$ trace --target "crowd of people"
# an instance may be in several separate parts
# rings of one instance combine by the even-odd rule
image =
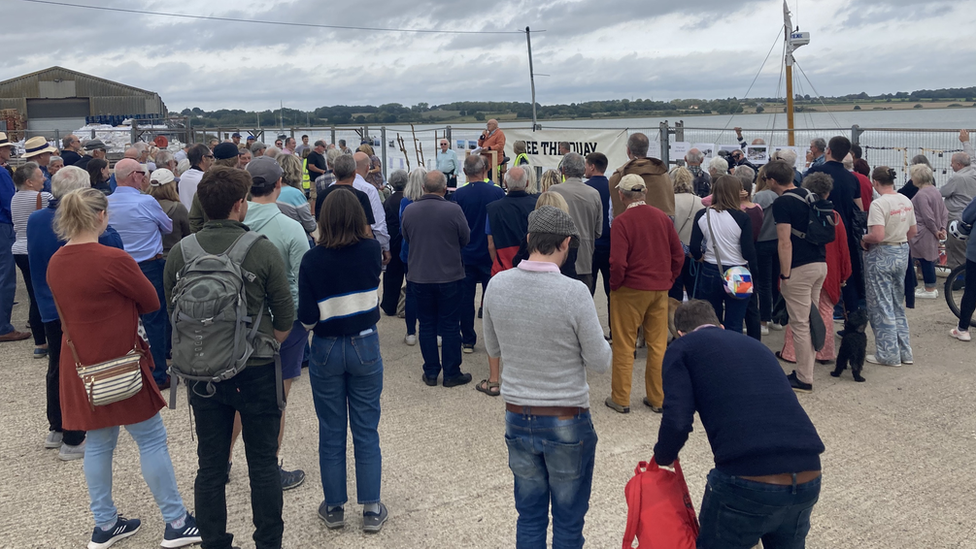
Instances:
[[[559,168],[542,173],[535,196],[535,169],[518,142],[509,168],[503,130],[491,119],[475,153],[460,160],[443,140],[434,169],[395,170],[387,179],[370,143],[357,148],[283,136],[272,147],[240,134],[171,152],[137,142],[111,167],[102,141],[65,137],[60,152],[41,138],[27,140],[25,164],[0,174],[0,342],[34,338],[33,357],[47,359],[47,448],[58,449],[62,460],[83,459],[95,523],[90,548],[103,548],[138,531],[140,520],[119,516],[111,497],[111,457],[122,425],[139,445],[142,470],[166,523],[162,546],[231,547],[225,498],[235,440],[244,433],[257,547],[281,547],[283,491],[301,486],[306,473],[286,470],[281,450],[289,388],[307,365],[319,427],[319,456],[324,497],[317,513],[329,529],[345,527],[347,424],[355,446],[357,492],[364,532],[379,532],[390,514],[381,498],[382,462],[378,429],[384,369],[377,328],[381,313],[405,319],[405,345],[420,345],[423,384],[451,388],[473,381],[460,366],[482,344],[490,373],[474,389],[506,402],[506,441],[515,484],[519,547],[544,546],[551,506],[554,547],[581,547],[597,438],[590,416],[586,370],[612,373],[606,407],[629,414],[636,348],[647,345],[642,404],[663,416],[655,455],[659,466],[674,463],[698,411],[716,456],[701,512],[701,547],[721,547],[724,536],[746,527],[722,520],[721,506],[752,506],[750,532],[767,547],[791,546],[782,540],[805,536],[820,489],[820,438],[794,395],[813,391],[814,364],[836,361],[832,324],[866,312],[875,338],[870,364],[894,366],[914,363],[905,307],[934,296],[939,243],[945,239],[950,266],[968,264],[960,323],[949,335],[965,342],[976,301],[976,247],[949,223],[976,223],[976,175],[968,132],[960,132],[965,151],[952,154],[953,175],[938,189],[926,157],[914,158],[908,183],[896,191],[894,171],[882,165],[871,170],[860,149],[843,136],[811,140],[804,173],[789,149],[757,167],[739,150],[710,160],[694,148],[673,168],[650,155],[648,136],[634,132],[626,142],[627,162],[610,173],[606,154],[564,152]],[[218,382],[176,377],[168,362],[187,344],[204,353],[209,342],[182,336],[181,279],[204,255],[228,257],[239,272],[253,348],[239,368]],[[159,412],[178,383],[187,385],[198,441],[199,466],[194,487],[195,516],[182,505]],[[138,354],[142,389],[125,400],[96,407],[76,370],[128,354]],[[10,325],[17,265],[23,275],[30,303],[30,333]],[[592,303],[599,275],[608,304],[606,332]],[[785,344],[775,355],[758,342],[772,330],[786,330]],[[752,484],[763,485],[767,501],[743,503]],[[0,160],[6,168],[14,145],[0,133]],[[915,259],[924,283],[915,290]],[[786,376],[776,359],[795,365]],[[475,318],[484,319],[480,343]]]

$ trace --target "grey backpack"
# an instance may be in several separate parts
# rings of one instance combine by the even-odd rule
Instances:
[[[168,373],[187,382],[206,382],[208,398],[215,393],[214,384],[231,378],[245,369],[247,361],[254,352],[256,339],[264,309],[263,305],[255,319],[248,316],[245,280],[253,281],[256,276],[240,267],[251,247],[264,236],[247,230],[221,254],[209,254],[201,247],[195,234],[184,238],[180,243],[185,264],[178,273],[171,297],[174,307],[171,317],[172,333],[172,362]],[[170,408],[175,408],[177,382],[171,384]],[[275,352],[276,370],[280,379],[280,359]]]

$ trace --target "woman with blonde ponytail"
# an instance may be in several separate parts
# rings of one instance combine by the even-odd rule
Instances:
[[[202,542],[194,518],[188,512],[179,493],[167,445],[166,433],[159,411],[165,403],[152,377],[153,363],[147,342],[137,334],[138,316],[160,308],[156,292],[135,261],[125,251],[98,244],[98,238],[108,225],[108,202],[104,194],[94,188],[71,191],[61,198],[55,216],[55,231],[67,243],[51,257],[47,272],[49,285],[60,314],[66,344],[71,351],[60,355],[60,383],[64,430],[88,431],[84,451],[84,469],[95,523],[89,548],[106,548],[120,539],[135,535],[142,521],[120,516],[112,498],[112,464],[120,426],[124,426],[138,445],[142,472],[166,523],[162,547],[173,548]],[[134,348],[141,353],[142,390],[130,398],[106,405],[92,407],[76,368],[78,364],[91,365],[122,357]]]

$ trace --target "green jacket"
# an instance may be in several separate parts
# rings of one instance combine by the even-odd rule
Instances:
[[[254,355],[248,360],[248,366],[254,366],[268,364],[276,349],[273,330],[290,331],[295,319],[295,309],[282,257],[275,245],[264,237],[252,247],[242,265],[243,269],[255,275],[254,281],[245,280],[249,316],[256,317],[260,309],[265,308],[258,333],[260,342],[256,343]],[[207,252],[217,254],[222,253],[245,231],[249,230],[244,224],[231,220],[208,221],[196,235],[200,246]],[[166,262],[164,273],[164,286],[168,313],[172,314],[173,309],[172,294],[177,275],[185,264],[180,242],[171,249]]]

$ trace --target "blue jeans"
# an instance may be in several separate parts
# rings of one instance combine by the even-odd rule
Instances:
[[[477,341],[477,334],[474,328],[475,313],[477,308],[474,303],[477,286],[480,282],[483,294],[491,278],[491,265],[469,265],[465,264],[465,277],[462,281],[461,296],[460,323],[461,341],[462,345],[475,345]]]
[[[308,341],[308,332],[300,321],[296,320],[293,324],[291,331],[285,341],[281,343],[279,353],[282,365],[282,374],[283,380],[293,379],[300,376],[305,353],[305,349]]]
[[[16,290],[16,266],[11,247],[15,241],[15,232],[12,224],[6,223],[0,223],[0,336],[15,331],[10,321]]]
[[[436,379],[443,368],[444,380],[451,379],[461,375],[460,365],[462,360],[459,326],[460,290],[460,281],[439,284],[413,284],[417,301],[420,326],[419,340],[424,361],[423,370],[426,377]],[[442,335],[442,344],[443,362],[437,346],[436,335]]]
[[[418,310],[415,284],[406,281],[405,298],[405,322],[408,336],[416,334],[418,319]]]
[[[344,505],[348,499],[346,488],[346,468],[347,416],[353,439],[356,466],[357,500],[360,504],[376,503],[380,501],[380,494],[382,459],[377,428],[380,418],[380,397],[383,386],[383,364],[380,351],[378,334],[374,325],[369,334],[331,338],[313,335],[309,372],[314,404],[319,422],[319,457],[325,501],[328,506]]]
[[[819,498],[822,477],[794,486],[775,485],[755,482],[735,477],[713,469],[709,474],[699,516],[700,531],[697,543],[697,549],[751,549],[762,539],[764,549],[803,549],[810,526],[810,515]]]
[[[937,283],[935,265],[935,261],[929,261],[921,258],[917,258],[920,264],[921,270],[923,277],[924,284],[927,289],[935,287]],[[909,265],[909,269],[913,268],[910,261]]]
[[[581,548],[585,542],[582,533],[585,515],[588,510],[597,440],[598,440],[588,411],[567,419],[549,416],[535,416],[506,412],[506,428],[505,441],[509,450],[509,465],[514,475],[515,506],[518,512],[516,547],[520,549],[545,549],[550,505],[553,519],[553,549]]]
[[[706,262],[699,262],[699,268],[698,279],[696,283],[695,298],[707,300],[713,307],[717,316],[722,322],[725,329],[738,333],[742,332],[743,323],[750,299],[739,299],[731,296],[725,291],[722,277],[719,272],[717,265]]]
[[[142,474],[151,491],[166,523],[180,519],[187,512],[178,490],[173,467],[167,447],[167,433],[159,413],[143,422],[124,426],[138,445]],[[112,472],[113,456],[120,430],[118,425],[88,432],[84,460],[84,470],[96,527],[109,527],[115,524],[118,514],[112,498],[113,477]]]
[[[154,362],[153,376],[158,386],[166,382],[167,374],[166,356],[167,352],[167,326],[169,322],[163,285],[163,273],[165,265],[165,259],[141,261],[139,266],[143,273],[156,290],[161,307],[157,310],[140,316],[149,341],[151,354]]]

